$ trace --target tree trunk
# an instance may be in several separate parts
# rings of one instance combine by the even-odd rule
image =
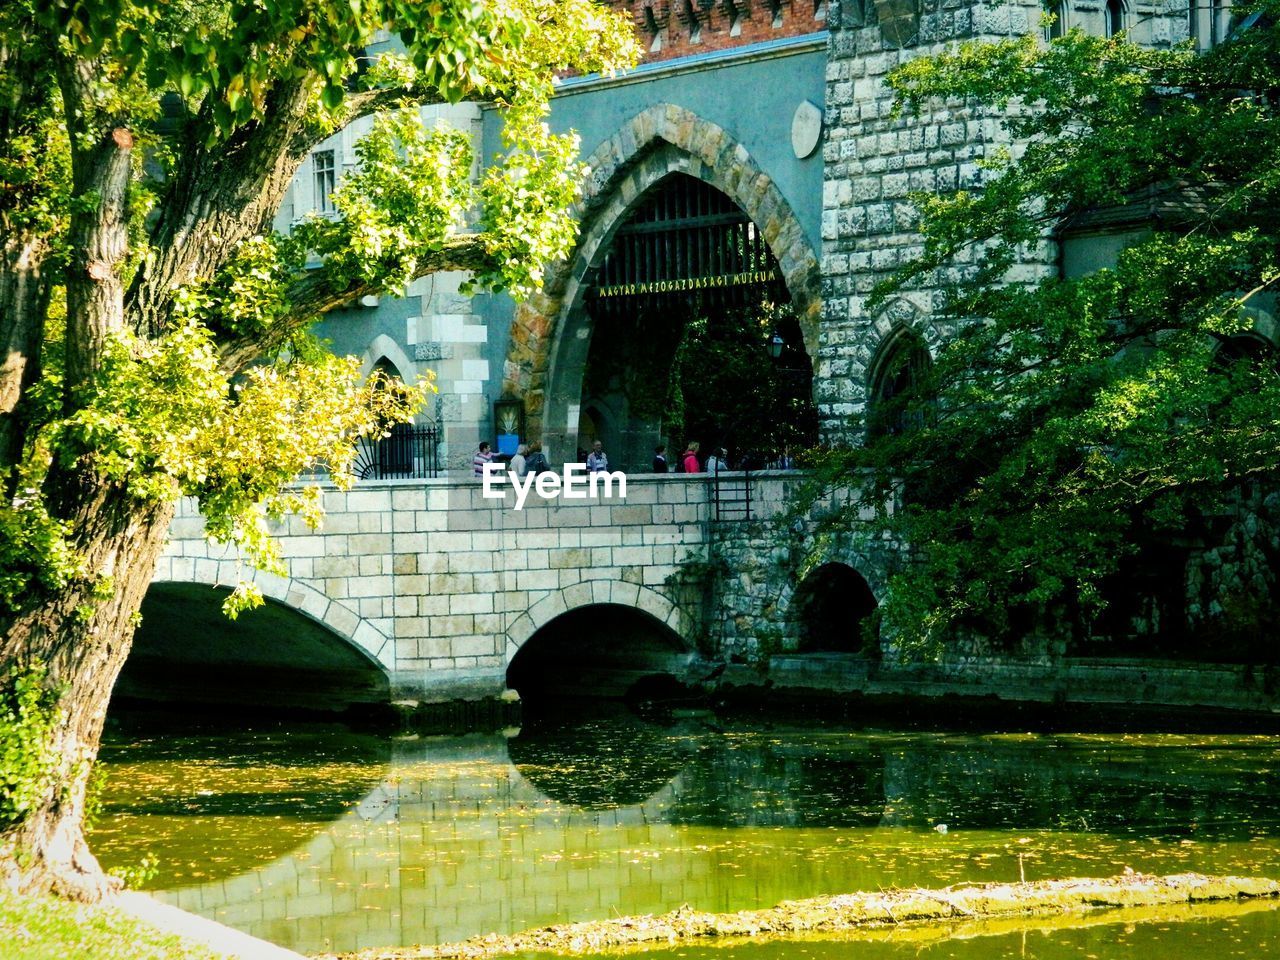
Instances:
[[[32,183],[7,183],[0,195],[0,468],[17,464],[25,441],[20,412],[16,409],[22,396],[37,376],[41,343],[52,286],[51,271],[46,267],[50,251],[49,237],[40,235],[39,219],[26,216],[24,206],[34,200]],[[41,123],[50,105],[51,84],[46,76],[47,56],[40,56],[38,43],[31,37],[6,31],[0,42],[0,73],[6,80],[0,87],[0,164],[27,170],[38,183],[43,171],[30,169],[34,159],[29,144],[43,142]],[[8,489],[0,488],[1,493],[12,493],[12,477]]]
[[[137,613],[150,582],[174,511],[173,503],[141,503],[116,485],[107,485],[90,476],[75,473],[55,479],[57,498],[75,505],[68,513],[73,523],[73,542],[91,575],[9,622],[0,621],[0,669],[44,665],[50,683],[65,691],[59,703],[61,715],[48,744],[57,763],[39,805],[18,825],[0,836],[0,881],[19,892],[55,894],[93,902],[119,885],[102,871],[84,840],[85,793],[97,753],[110,693],[130,650]],[[103,582],[110,577],[110,597],[95,599],[95,586]]]
[[[42,264],[48,246],[39,238],[28,236],[11,236],[4,239],[0,251],[0,466],[12,466],[20,460],[24,438],[18,404],[24,392],[34,381],[38,372],[41,340],[51,289],[50,279]]]

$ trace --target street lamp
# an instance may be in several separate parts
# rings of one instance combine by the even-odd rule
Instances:
[[[775,360],[780,358],[785,344],[785,340],[775,329],[768,344],[768,348],[771,358]]]

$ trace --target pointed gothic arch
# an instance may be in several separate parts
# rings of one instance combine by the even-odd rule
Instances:
[[[558,452],[575,448],[582,379],[593,326],[581,304],[595,268],[632,210],[651,187],[676,172],[704,181],[733,201],[753,221],[775,259],[798,316],[805,346],[811,360],[817,356],[820,297],[820,264],[796,215],[771,178],[761,170],[745,147],[719,126],[673,104],[658,104],[641,113],[605,142],[589,158],[590,173],[578,211],[581,225],[577,247],[568,259],[549,268],[543,291],[516,309],[504,372],[503,394],[524,398],[532,435],[541,435],[544,445]]]

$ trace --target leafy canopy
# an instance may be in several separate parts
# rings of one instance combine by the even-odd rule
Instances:
[[[478,285],[526,296],[540,285],[542,264],[565,254],[575,235],[570,209],[583,179],[575,135],[552,135],[544,121],[556,77],[565,71],[610,72],[633,64],[638,52],[628,23],[587,0],[340,0],[19,0],[0,9],[4,143],[0,145],[0,218],[58,280],[42,307],[38,374],[24,381],[21,402],[0,412],[23,425],[19,453],[0,457],[0,613],[12,614],[78,580],[96,581],[110,595],[110,575],[84,568],[65,503],[51,493],[69,475],[88,475],[123,489],[140,506],[196,496],[213,538],[236,544],[253,564],[279,570],[267,523],[292,509],[319,520],[317,493],[289,485],[298,474],[320,466],[342,487],[350,483],[355,436],[381,434],[411,417],[434,386],[362,378],[358,361],[330,356],[305,333],[315,317],[364,293],[400,294],[413,278],[438,269],[470,269]],[[360,166],[336,186],[336,217],[311,217],[285,236],[270,227],[289,180],[312,146],[366,116],[372,124],[355,149]],[[469,138],[422,123],[418,105],[465,100],[491,101],[504,111],[503,153],[475,179]],[[96,279],[119,281],[116,307],[66,308],[84,263]],[[103,261],[94,231],[108,235],[123,223],[125,245],[117,259]],[[242,582],[229,603],[231,613],[261,600],[252,586]],[[123,202],[116,199],[112,163],[127,157]],[[390,52],[371,58],[366,50],[391,35]]]
[[[1280,262],[1280,100],[1280,39],[1275,2],[1267,2],[1256,26],[1203,56],[1185,48],[1151,50],[1074,31],[1046,46],[1032,37],[963,44],[940,55],[913,59],[890,76],[902,110],[915,111],[943,101],[978,106],[1000,120],[1016,148],[988,154],[983,189],[917,198],[924,253],[878,289],[877,298],[918,285],[945,287],[941,325],[951,331],[912,389],[881,404],[877,415],[909,427],[873,435],[865,446],[835,459],[840,476],[853,466],[871,478],[858,506],[878,508],[874,533],[910,544],[909,558],[893,575],[881,613],[901,651],[936,654],[946,638],[971,631],[1010,641],[1047,627],[1083,638],[1130,629],[1107,618],[1125,574],[1172,547],[1179,535],[1227,509],[1243,488],[1276,480],[1280,467],[1280,383],[1275,352],[1251,334],[1257,316],[1272,312]],[[1169,199],[1178,215],[1151,221],[1111,266],[1083,276],[1028,281],[1014,268],[1044,243],[1046,232],[1086,211],[1135,203],[1152,195]]]

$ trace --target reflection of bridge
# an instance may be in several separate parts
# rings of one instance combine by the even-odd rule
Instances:
[[[255,575],[266,597],[325,628],[312,640],[259,612],[247,614],[232,629],[206,624],[210,643],[158,650],[154,634],[162,625],[178,631],[192,626],[196,608],[218,595],[180,585],[229,585],[236,579],[236,564],[224,548],[205,541],[202,520],[188,502],[172,526],[170,547],[158,565],[153,596],[165,609],[148,612],[139,639],[139,657],[202,656],[201,672],[215,669],[217,633],[237,634],[226,661],[242,660],[259,671],[299,669],[372,672],[386,679],[346,691],[352,699],[477,697],[501,693],[512,658],[537,631],[568,612],[599,604],[630,611],[688,652],[707,631],[708,584],[698,580],[713,542],[731,546],[742,557],[744,574],[718,593],[721,609],[711,612],[712,625],[749,633],[763,613],[764,622],[785,621],[796,532],[788,527],[775,544],[770,523],[716,523],[709,518],[709,481],[705,476],[629,477],[626,499],[543,500],[533,495],[519,512],[508,487],[506,502],[483,499],[479,480],[441,480],[363,483],[350,492],[326,492],[324,527],[310,532],[299,518],[290,519],[278,537],[289,576]],[[779,514],[798,475],[781,473],[752,476],[756,520]],[[341,637],[359,656],[336,662],[319,634]]]
[[[762,732],[752,735],[638,727],[632,737],[619,739],[617,725],[604,728],[605,745],[619,754],[615,770],[630,769],[650,750],[666,751],[672,767],[621,806],[575,806],[570,796],[550,798],[542,774],[552,770],[551,792],[573,781],[590,795],[604,777],[593,766],[587,728],[569,729],[563,738],[474,736],[399,742],[384,781],[301,849],[242,876],[163,892],[162,898],[269,940],[306,951],[449,941],[488,932],[512,932],[555,922],[670,910],[682,904],[721,910],[768,905],[787,898],[900,884],[934,886],[962,879],[1011,879],[1018,868],[1012,838],[1051,830],[1058,839],[1024,848],[1034,862],[1051,855],[1059,872],[1117,872],[1125,865],[1159,872],[1184,866],[1185,850],[1145,838],[1182,835],[1213,842],[1196,849],[1202,870],[1260,870],[1274,854],[1271,842],[1251,842],[1272,811],[1280,785],[1272,774],[1276,750],[1255,742],[1223,742],[1210,752],[1198,740],[1023,737]],[[518,760],[530,752],[549,761],[539,769]],[[948,821],[952,833],[942,839],[931,828]]]
[[[352,811],[326,828],[306,846],[259,869],[234,878],[160,893],[164,900],[283,945],[344,950],[373,945],[443,942],[493,930],[513,931],[570,917],[605,915],[613,904],[641,902],[658,911],[673,897],[705,893],[715,869],[712,861],[689,873],[687,861],[648,854],[679,846],[665,813],[681,789],[678,775],[641,804],[605,810],[580,810],[548,799],[510,764],[501,736],[471,737],[401,744],[387,780],[368,794]]]

